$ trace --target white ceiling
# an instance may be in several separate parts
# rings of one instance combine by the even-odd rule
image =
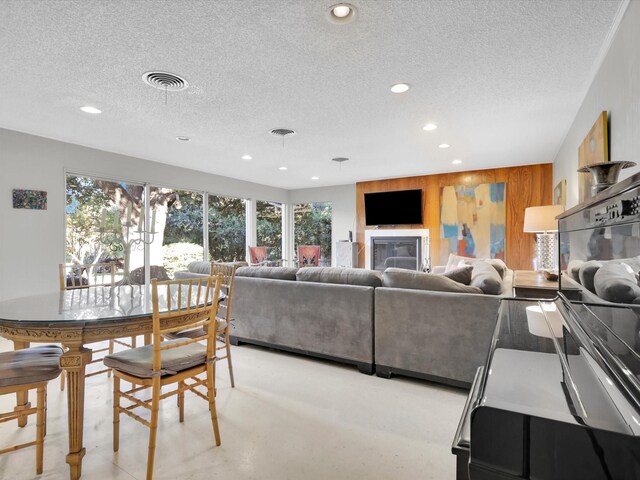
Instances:
[[[0,1],[0,126],[123,154],[285,188],[298,188],[349,183],[363,180],[553,161],[591,80],[593,68],[620,5],[620,0],[351,0],[359,12],[352,24],[336,25],[326,20],[328,7],[339,0],[111,1]],[[141,75],[148,70],[163,70],[183,75],[192,86],[184,92],[169,94],[166,106],[163,93],[143,84]],[[282,142],[267,132],[278,127],[292,128],[298,133]],[[405,94],[391,94],[388,87],[397,82],[409,82],[413,88]],[[88,115],[78,109],[89,104],[104,110],[101,115]],[[430,134],[421,129],[426,122],[436,122],[440,127]],[[339,156],[352,159],[340,167],[329,159]],[[175,141],[177,135],[191,136],[191,143]],[[452,144],[449,150],[437,149],[438,143]],[[240,160],[243,153],[253,155],[252,161]],[[450,162],[457,157],[464,161],[457,167]]]

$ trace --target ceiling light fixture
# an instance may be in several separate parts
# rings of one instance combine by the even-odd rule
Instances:
[[[98,114],[102,113],[102,111],[92,106],[82,106],[84,107],[80,107],[80,110],[86,113],[94,114]]]
[[[278,168],[280,169],[278,170],[284,171],[288,170],[288,167],[284,166],[282,166]]]
[[[327,12],[328,18],[331,23],[338,24],[343,24],[350,23],[354,18],[356,13],[356,9],[353,5],[346,3],[340,3],[330,7]]]
[[[244,155],[240,158],[243,160],[252,160],[252,156],[247,154],[248,155]]]
[[[458,159],[456,159],[452,161],[452,164],[457,165],[458,165],[462,163],[462,160]]]
[[[391,86],[390,89],[392,93],[403,93],[407,92],[410,88],[410,85],[405,83],[399,83]]]
[[[186,136],[177,136],[176,139],[177,140],[184,142],[188,142],[191,141],[191,138]]]
[[[443,149],[451,148],[450,147],[450,145],[445,143],[438,145],[438,148]]]
[[[312,175],[311,180],[319,180],[319,177],[315,176],[313,176]]]
[[[428,131],[433,131],[437,129],[438,127],[436,124],[432,123],[427,123],[423,128],[423,130]]]

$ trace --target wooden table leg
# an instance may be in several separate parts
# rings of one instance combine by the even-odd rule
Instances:
[[[28,391],[24,391],[16,393],[16,406],[14,409],[15,412],[31,408],[31,405],[28,399]],[[31,347],[29,342],[23,342],[14,340],[14,350],[19,350]],[[17,422],[19,427],[26,427],[28,418],[26,415],[22,417],[18,418]]]
[[[83,444],[84,395],[85,391],[85,365],[91,361],[91,350],[79,345],[65,345],[68,349],[62,356],[60,360],[60,366],[65,369],[67,376],[68,418],[69,452],[65,459],[70,467],[70,480],[78,480],[82,472],[82,459],[86,453]]]

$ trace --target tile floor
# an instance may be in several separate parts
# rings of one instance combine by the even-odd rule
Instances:
[[[187,393],[185,408],[185,423],[179,424],[174,396],[161,404],[154,479],[163,479],[302,480],[455,479],[455,459],[449,450],[466,396],[464,391],[399,377],[388,380],[360,374],[355,367],[245,345],[233,348],[236,388],[230,388],[226,363],[218,364],[217,400],[222,446],[215,448],[206,402]],[[87,379],[84,440],[87,451],[83,465],[83,479],[143,479],[145,475],[148,433],[146,428],[123,415],[121,419],[120,453],[112,452],[112,380],[103,375]],[[48,433],[45,442],[44,474],[35,476],[35,450],[31,448],[0,456],[0,479],[37,479],[68,479],[68,469],[64,459],[67,450],[66,399],[56,380],[49,384]],[[13,443],[35,435],[35,416],[26,429],[18,429],[14,421],[0,425],[0,444]],[[14,404],[14,395],[0,396],[0,411]],[[12,349],[12,343],[0,338],[0,352]]]

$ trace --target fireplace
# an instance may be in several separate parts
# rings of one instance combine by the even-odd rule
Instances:
[[[365,231],[365,268],[374,270],[383,271],[389,267],[403,268],[418,271],[427,269],[429,265],[429,236],[428,229],[377,229]]]

